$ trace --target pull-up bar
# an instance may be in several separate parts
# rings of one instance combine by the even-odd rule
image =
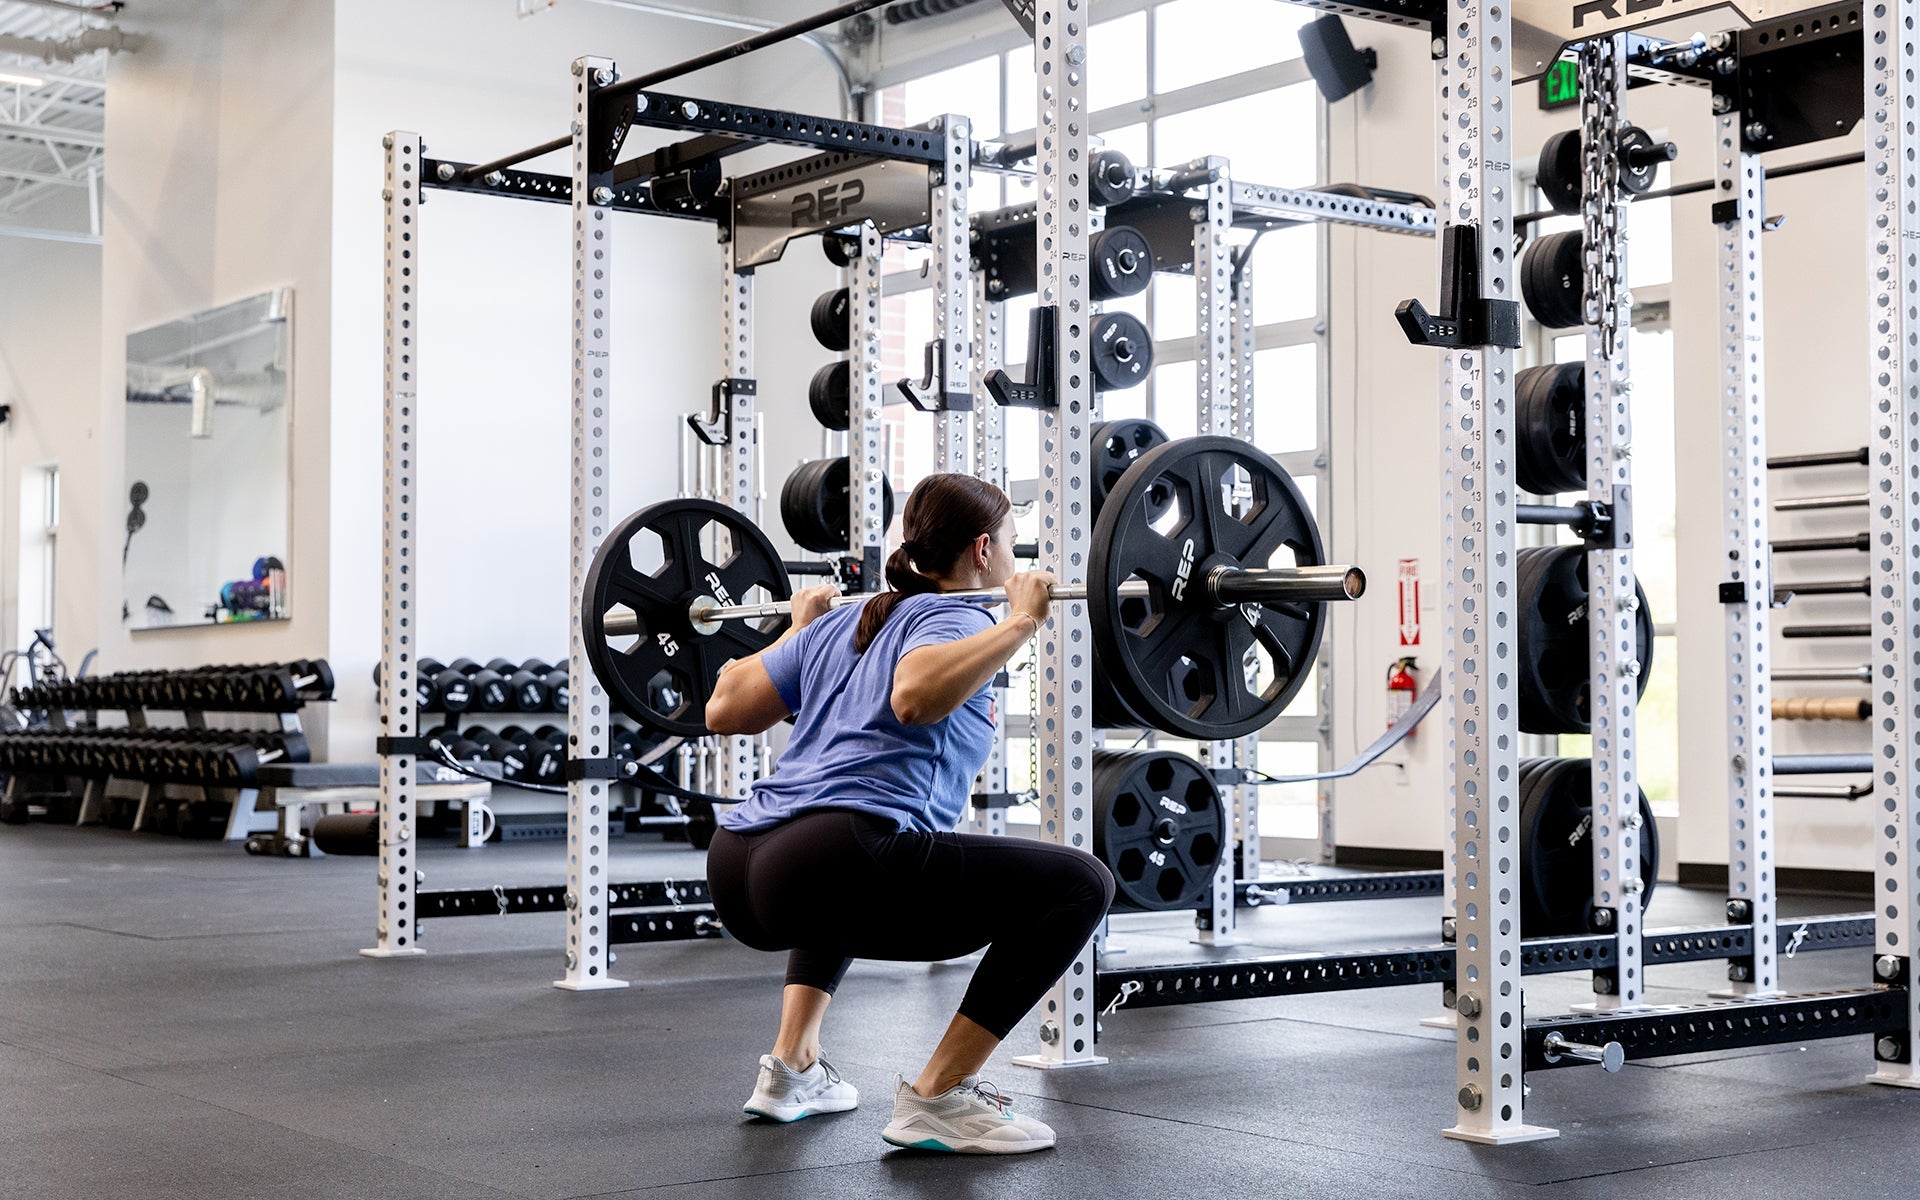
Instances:
[[[760,33],[672,65],[613,84],[602,91],[602,95],[618,96],[646,89],[667,81],[787,40],[883,6],[896,0],[850,0],[840,6]],[[469,182],[569,146],[573,140],[569,134],[495,160],[466,168],[458,177],[461,182]]]

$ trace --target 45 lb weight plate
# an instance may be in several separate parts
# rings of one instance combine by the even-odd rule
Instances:
[[[1325,559],[1318,528],[1295,482],[1273,459],[1236,438],[1201,437],[1171,442],[1144,452],[1113,486],[1095,522],[1089,555],[1087,603],[1095,649],[1096,696],[1111,691],[1115,708],[1161,730],[1203,740],[1236,738],[1260,730],[1281,713],[1308,679],[1322,634],[1325,604],[1284,602],[1217,607],[1207,599],[1206,577],[1216,569],[1323,565]],[[1120,588],[1131,579],[1147,583],[1148,596],[1122,596]]]
[[[1092,765],[1094,851],[1115,876],[1115,908],[1155,911],[1200,907],[1209,892],[1226,837],[1224,807],[1219,790],[1200,764],[1182,755],[1165,751],[1094,751]]]
[[[705,598],[728,604],[790,599],[792,590],[779,552],[756,526],[735,510],[706,500],[682,499],[649,506],[629,516],[609,533],[587,575],[583,625],[590,664],[615,705],[623,712],[659,733],[682,737],[705,736],[704,713],[723,662],[763,651],[787,627],[786,617],[721,623],[716,629],[695,632],[690,615],[694,603]],[[633,613],[639,625],[632,638],[607,636],[605,618],[623,609]]]

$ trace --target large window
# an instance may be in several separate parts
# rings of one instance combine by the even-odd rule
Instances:
[[[1275,186],[1309,186],[1322,181],[1323,106],[1299,56],[1297,29],[1318,14],[1271,0],[1113,0],[1100,6],[1087,43],[1090,127],[1095,137],[1140,165],[1173,166],[1211,155],[1228,159],[1236,179]],[[1319,506],[1327,490],[1324,231],[1303,225],[1260,235],[1235,232],[1250,251],[1257,336],[1255,441],[1295,474],[1310,504]],[[978,138],[1028,141],[1036,124],[1032,45],[1012,31],[966,42],[913,62],[891,62],[877,75],[870,116],[887,124],[915,124],[948,112],[967,115]],[[1196,432],[1195,289],[1192,276],[1161,274],[1143,295],[1105,306],[1132,312],[1146,321],[1155,338],[1156,368],[1146,386],[1101,397],[1103,417],[1151,416],[1176,438]],[[884,321],[887,378],[919,373],[932,324],[930,293],[913,285],[925,254],[895,246],[888,251],[891,283]],[[1271,772],[1299,773],[1329,761],[1320,695],[1328,677],[1324,657],[1317,678],[1265,735],[1260,765]],[[900,405],[886,409],[889,476],[901,494],[933,467],[933,424]],[[1269,788],[1263,791],[1261,822],[1265,837],[1313,840],[1320,836],[1315,788]],[[1028,494],[1039,460],[1038,417],[1027,410],[1007,413],[1007,456],[1016,500]],[[1025,674],[1016,672],[1008,699],[1010,788],[1027,787],[1029,701]],[[976,212],[1032,200],[1029,181],[977,174],[970,194]],[[1004,304],[1004,363],[1014,370],[1026,357],[1031,297]],[[1011,820],[1035,820],[1031,809],[1015,809]]]
[[[59,517],[59,473],[56,465],[49,464],[24,471],[22,477],[18,622],[15,646],[31,645],[36,630],[53,627],[55,611],[56,547]]]

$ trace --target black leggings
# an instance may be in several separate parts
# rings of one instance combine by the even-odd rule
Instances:
[[[742,834],[722,828],[709,849],[708,880],[716,911],[731,935],[756,950],[790,950],[786,982],[834,992],[853,958],[930,962],[962,957],[988,946],[958,1012],[1002,1039],[1070,965],[1110,907],[1115,887],[1107,867],[1085,852],[1022,838],[898,831],[885,819],[846,810],[816,810],[766,830]]]

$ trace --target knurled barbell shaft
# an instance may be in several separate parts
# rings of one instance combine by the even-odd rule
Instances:
[[[1331,602],[1356,600],[1365,592],[1365,573],[1351,564],[1302,567],[1241,570],[1228,567],[1214,568],[1201,584],[1212,603],[1222,608],[1244,603]],[[689,616],[696,627],[732,620],[753,620],[790,614],[790,600],[751,605],[699,604],[689,609]],[[623,613],[609,613],[603,625],[609,637],[639,633],[638,619]],[[1007,600],[1004,588],[946,592],[946,596],[971,602],[995,603]],[[1085,600],[1087,592],[1085,585],[1054,585],[1049,594],[1053,601]],[[1121,596],[1150,595],[1150,586],[1141,580],[1120,585]],[[873,593],[835,597],[832,608],[866,602]]]

